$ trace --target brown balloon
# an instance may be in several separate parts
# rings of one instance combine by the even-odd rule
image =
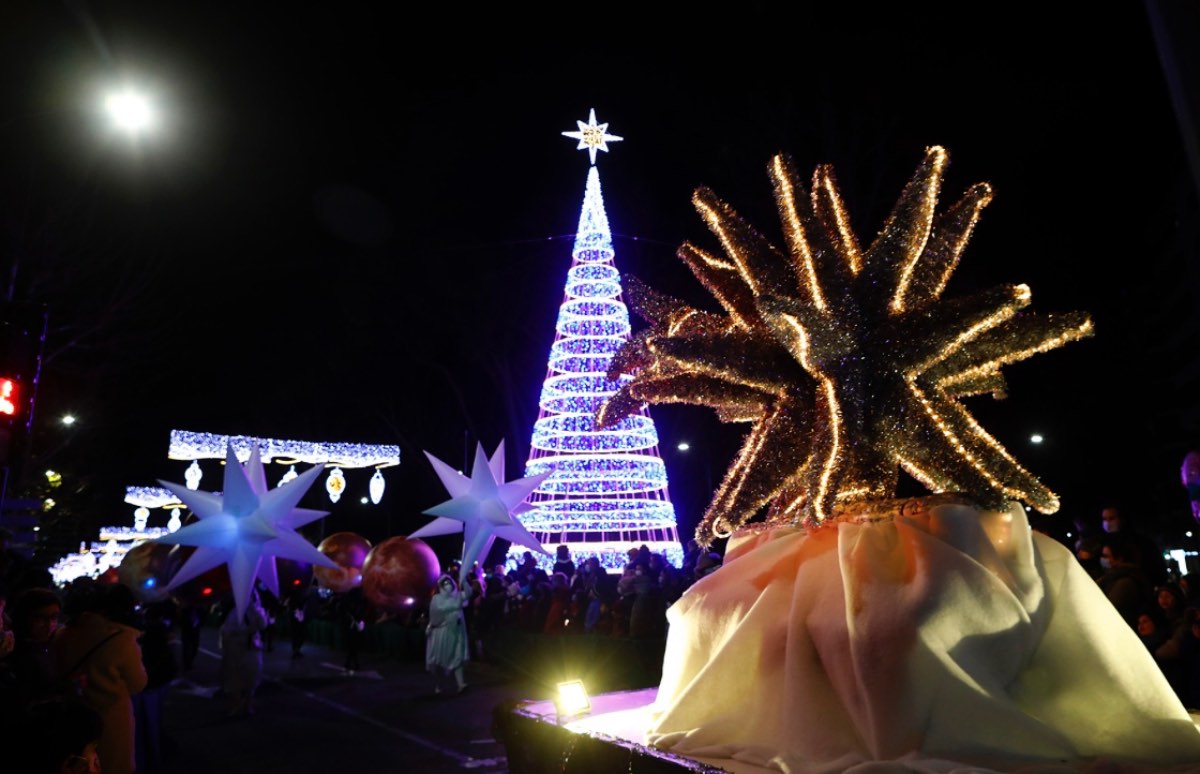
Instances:
[[[169,597],[166,587],[176,568],[170,555],[174,546],[153,541],[146,541],[129,550],[124,556],[118,568],[118,576],[120,583],[130,588],[139,603],[146,604],[163,601]]]
[[[338,568],[314,566],[313,573],[321,586],[337,593],[343,593],[359,585],[362,581],[362,569],[368,554],[372,547],[369,541],[354,532],[338,532],[328,536],[317,546],[318,550],[337,564]]]
[[[382,611],[396,613],[405,611],[426,603],[441,571],[435,552],[421,540],[395,536],[382,541],[370,551],[362,567],[362,586],[364,595],[371,604]]]

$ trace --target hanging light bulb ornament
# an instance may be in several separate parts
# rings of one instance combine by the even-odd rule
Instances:
[[[369,483],[369,492],[371,503],[378,505],[381,501],[385,488],[385,481],[380,470],[377,468]]]
[[[202,477],[202,471],[196,460],[193,460],[191,464],[187,469],[185,473],[185,480],[189,490],[197,491]]]
[[[346,484],[344,473],[340,467],[334,467],[327,478],[326,483],[326,490],[331,502],[337,503],[345,490]]]
[[[289,470],[280,478],[279,485],[280,486],[294,479],[298,476],[294,465],[290,465]]]

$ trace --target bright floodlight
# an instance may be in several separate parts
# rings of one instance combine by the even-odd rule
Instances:
[[[127,90],[109,95],[105,102],[106,110],[116,126],[126,132],[136,135],[150,128],[154,121],[154,113],[147,99],[143,96],[134,92]]]
[[[1033,434],[1030,438],[1031,443],[1036,444],[1041,444],[1045,438],[1040,434]]]
[[[690,448],[690,444],[685,441],[681,442],[677,445],[677,449],[682,452],[687,452]]]
[[[61,420],[62,424],[68,426],[72,425],[76,422],[76,418],[72,415],[68,414],[63,416]]]
[[[560,717],[569,717],[587,712],[591,706],[587,692],[581,680],[578,679],[557,683],[558,695],[555,703]]]

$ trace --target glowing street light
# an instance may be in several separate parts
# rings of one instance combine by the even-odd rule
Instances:
[[[1030,442],[1034,444],[1040,444],[1044,441],[1044,437],[1040,434],[1034,433],[1030,438]]]
[[[156,123],[156,115],[150,102],[144,95],[129,89],[111,93],[105,97],[105,110],[116,127],[131,135],[136,136],[153,128]]]
[[[74,415],[68,414],[62,417],[60,421],[65,426],[70,426],[76,423],[77,419]]]
[[[687,452],[690,448],[690,444],[684,440],[677,445],[677,450],[683,452]]]

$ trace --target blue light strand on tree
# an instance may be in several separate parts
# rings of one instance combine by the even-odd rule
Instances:
[[[614,250],[596,166],[590,167],[571,265],[567,277],[532,438],[526,476],[553,471],[527,501],[532,509],[520,515],[521,522],[551,555],[537,557],[543,569],[551,569],[557,545],[566,543],[576,564],[593,555],[608,569],[624,567],[629,549],[644,545],[680,567],[684,555],[679,542],[674,508],[670,501],[666,469],[659,454],[657,433],[647,408],[602,431],[594,426],[593,416],[630,376],[612,382],[606,376],[611,359],[631,335],[629,313],[622,299],[620,273],[613,264]],[[517,562],[525,550],[518,546],[509,551],[509,562]]]

